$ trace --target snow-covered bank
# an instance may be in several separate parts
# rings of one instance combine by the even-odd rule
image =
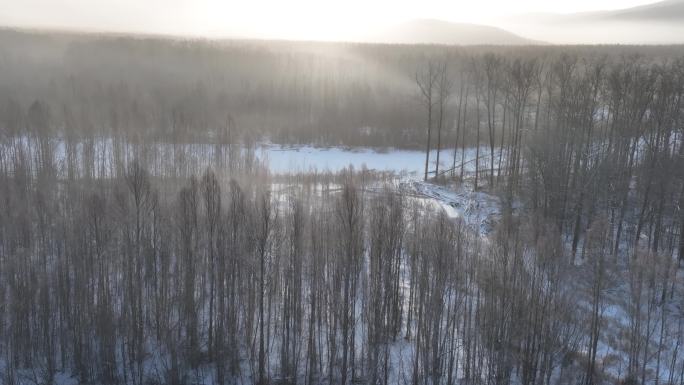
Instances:
[[[409,180],[400,183],[400,191],[408,192],[430,200],[441,207],[451,219],[462,219],[466,225],[483,236],[487,235],[493,230],[501,215],[501,203],[499,197],[480,191],[474,191],[471,186],[464,184],[457,186],[445,187],[422,181]]]

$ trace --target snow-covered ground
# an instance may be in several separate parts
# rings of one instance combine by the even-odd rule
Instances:
[[[416,180],[408,180],[400,183],[400,190],[429,200],[443,209],[450,218],[463,220],[465,224],[482,236],[486,236],[491,232],[501,216],[501,203],[499,197],[480,191],[474,191],[471,184],[452,185],[447,187]]]
[[[291,146],[261,145],[255,153],[257,157],[265,161],[271,173],[278,175],[291,173],[306,172],[311,170],[336,172],[350,166],[357,170],[364,168],[371,170],[394,172],[397,176],[396,191],[424,200],[444,210],[450,218],[463,220],[466,224],[484,237],[491,232],[500,218],[501,206],[499,198],[485,192],[474,190],[470,183],[444,186],[422,181],[426,155],[423,151],[400,150],[393,149],[381,152],[368,148],[360,148],[348,149],[337,147],[318,148],[309,146]],[[465,173],[475,172],[476,147],[465,148],[465,155],[459,149],[456,154],[457,176],[460,171],[460,165],[463,160]],[[450,170],[453,166],[454,150],[443,150],[440,155],[440,170]],[[490,152],[488,148],[480,147],[480,159],[481,167],[486,168],[490,159]],[[430,171],[434,172],[436,162],[437,150],[432,150],[430,156]],[[498,148],[495,152],[495,160],[498,161]]]

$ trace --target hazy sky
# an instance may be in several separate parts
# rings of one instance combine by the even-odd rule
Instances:
[[[60,28],[121,32],[125,31],[183,35],[222,37],[229,36],[242,36],[272,38],[327,40],[357,38],[359,34],[372,29],[414,18],[435,18],[458,22],[493,23],[496,18],[519,13],[540,12],[567,13],[585,11],[623,8],[650,3],[655,0],[409,0],[244,0],[240,1],[228,0],[0,0],[0,24],[8,26]]]

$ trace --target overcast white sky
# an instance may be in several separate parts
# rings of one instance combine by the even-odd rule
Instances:
[[[0,0],[0,25],[8,26],[81,29],[101,31],[158,33],[165,34],[217,37],[238,36],[272,38],[327,40],[344,39],[355,39],[358,34],[372,29],[415,18],[435,18],[452,21],[491,24],[498,18],[514,14],[543,12],[562,13],[623,8],[655,2],[655,0],[411,0],[236,0]]]

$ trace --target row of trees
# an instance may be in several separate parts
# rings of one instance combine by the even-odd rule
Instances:
[[[590,326],[587,335],[585,383],[596,383],[597,363],[606,359],[598,357],[608,338],[617,352],[610,358],[620,365],[617,371],[634,383],[665,382],[675,383],[680,371],[676,366],[682,315],[670,307],[679,300],[674,260],[684,258],[684,133],[682,101],[684,96],[684,62],[680,59],[664,60],[635,56],[631,57],[562,55],[555,58],[514,58],[492,52],[471,57],[467,62],[450,71],[448,58],[432,59],[420,69],[415,77],[419,96],[427,115],[427,150],[431,150],[436,129],[438,152],[445,147],[453,148],[453,167],[440,172],[439,155],[433,169],[429,169],[429,151],[426,156],[425,180],[434,175],[438,181],[451,176],[501,195],[504,205],[504,217],[519,215],[512,209],[522,201],[525,213],[537,215],[552,224],[566,245],[569,262],[585,266],[588,279],[579,285],[589,308],[585,318]],[[473,174],[464,173],[465,129],[475,133],[476,143],[486,143],[488,148],[477,146]],[[456,118],[452,127],[442,125],[443,106],[454,97],[457,103],[447,113]],[[454,141],[445,146],[440,139],[445,128],[453,132]],[[628,322],[630,326],[606,328],[606,324]],[[662,349],[670,349],[671,359],[663,359]],[[544,248],[538,248],[533,253],[544,253]],[[617,291],[612,298],[607,291]],[[615,313],[616,307],[626,313]]]
[[[212,142],[231,116],[242,130],[233,138],[258,137],[281,143],[312,143],[332,145],[423,148],[424,126],[420,107],[415,101],[414,72],[427,59],[438,57],[436,67],[446,66],[452,88],[444,106],[442,140],[446,149],[461,136],[471,145],[477,142],[475,112],[464,114],[459,132],[455,128],[459,108],[472,110],[479,94],[483,142],[487,141],[485,131],[494,130],[494,115],[502,115],[505,92],[488,93],[508,82],[496,79],[507,71],[499,59],[484,63],[471,59],[491,52],[510,61],[520,60],[551,64],[564,53],[590,59],[605,56],[617,61],[621,56],[640,54],[658,63],[682,55],[681,47],[458,47],[296,42],[179,40],[147,37],[64,34],[3,30],[0,34],[0,120],[23,116],[36,99],[48,107],[51,126],[62,135],[127,136],[167,142]],[[15,120],[7,128],[17,133],[27,125],[20,120]],[[474,74],[463,77],[472,85],[466,88],[461,75],[465,69]],[[539,89],[534,85],[530,103],[537,99]],[[469,103],[459,103],[461,94],[468,94]],[[435,124],[440,113],[435,109]]]
[[[683,132],[684,60],[656,62],[644,57],[619,58],[607,56],[583,57],[567,55],[549,60],[509,58],[492,52],[469,59],[455,70],[450,70],[448,58],[429,62],[416,74],[419,96],[427,116],[427,150],[433,148],[436,130],[437,159],[432,169],[427,151],[424,177],[471,177],[475,188],[485,187],[502,193],[510,211],[513,200],[521,198],[536,212],[554,221],[562,234],[570,236],[573,257],[580,252],[589,225],[602,214],[610,218],[612,253],[616,258],[620,251],[633,255],[642,243],[654,252],[684,256],[684,212],[681,208],[684,195],[684,149]],[[465,132],[474,132],[475,143],[486,143],[486,147],[476,146],[473,175],[464,174],[466,145]],[[452,168],[440,169],[439,150],[453,152]],[[445,144],[442,139],[445,131],[452,131],[451,141]],[[444,109],[453,98],[456,108]]]
[[[455,384],[460,382],[508,384],[599,383],[612,374],[604,372],[607,354],[598,350],[616,330],[606,327],[610,293],[627,283],[629,336],[619,348],[629,353],[628,365],[616,377],[676,382],[683,379],[684,360],[679,353],[682,316],[668,306],[680,297],[681,284],[676,278],[670,258],[642,254],[623,271],[612,257],[608,220],[594,220],[586,240],[585,264],[577,266],[567,257],[559,231],[538,216],[505,216],[497,230],[488,240],[419,200],[402,195],[390,188],[369,189],[379,181],[366,171],[300,178],[276,184],[256,170],[233,169],[226,163],[213,163],[220,173],[207,170],[198,175],[158,176],[136,160],[125,165],[123,175],[64,178],[54,172],[66,166],[47,156],[40,163],[4,151],[2,177],[0,228],[0,366],[3,383],[54,383],[67,376],[80,383],[290,383]]]
[[[2,30],[0,34],[0,72],[0,119],[24,115],[36,99],[48,107],[50,124],[59,134],[140,137],[153,141],[213,143],[217,129],[225,127],[229,115],[243,129],[233,138],[237,142],[246,137],[267,139],[277,143],[314,143],[328,145],[416,146],[421,132],[416,130],[415,108],[409,98],[410,82],[402,77],[403,69],[392,62],[375,63],[386,55],[353,45],[336,47],[317,43],[240,41],[213,42],[134,37],[63,34],[48,34]],[[7,127],[14,132],[24,130],[25,122],[15,121]]]

